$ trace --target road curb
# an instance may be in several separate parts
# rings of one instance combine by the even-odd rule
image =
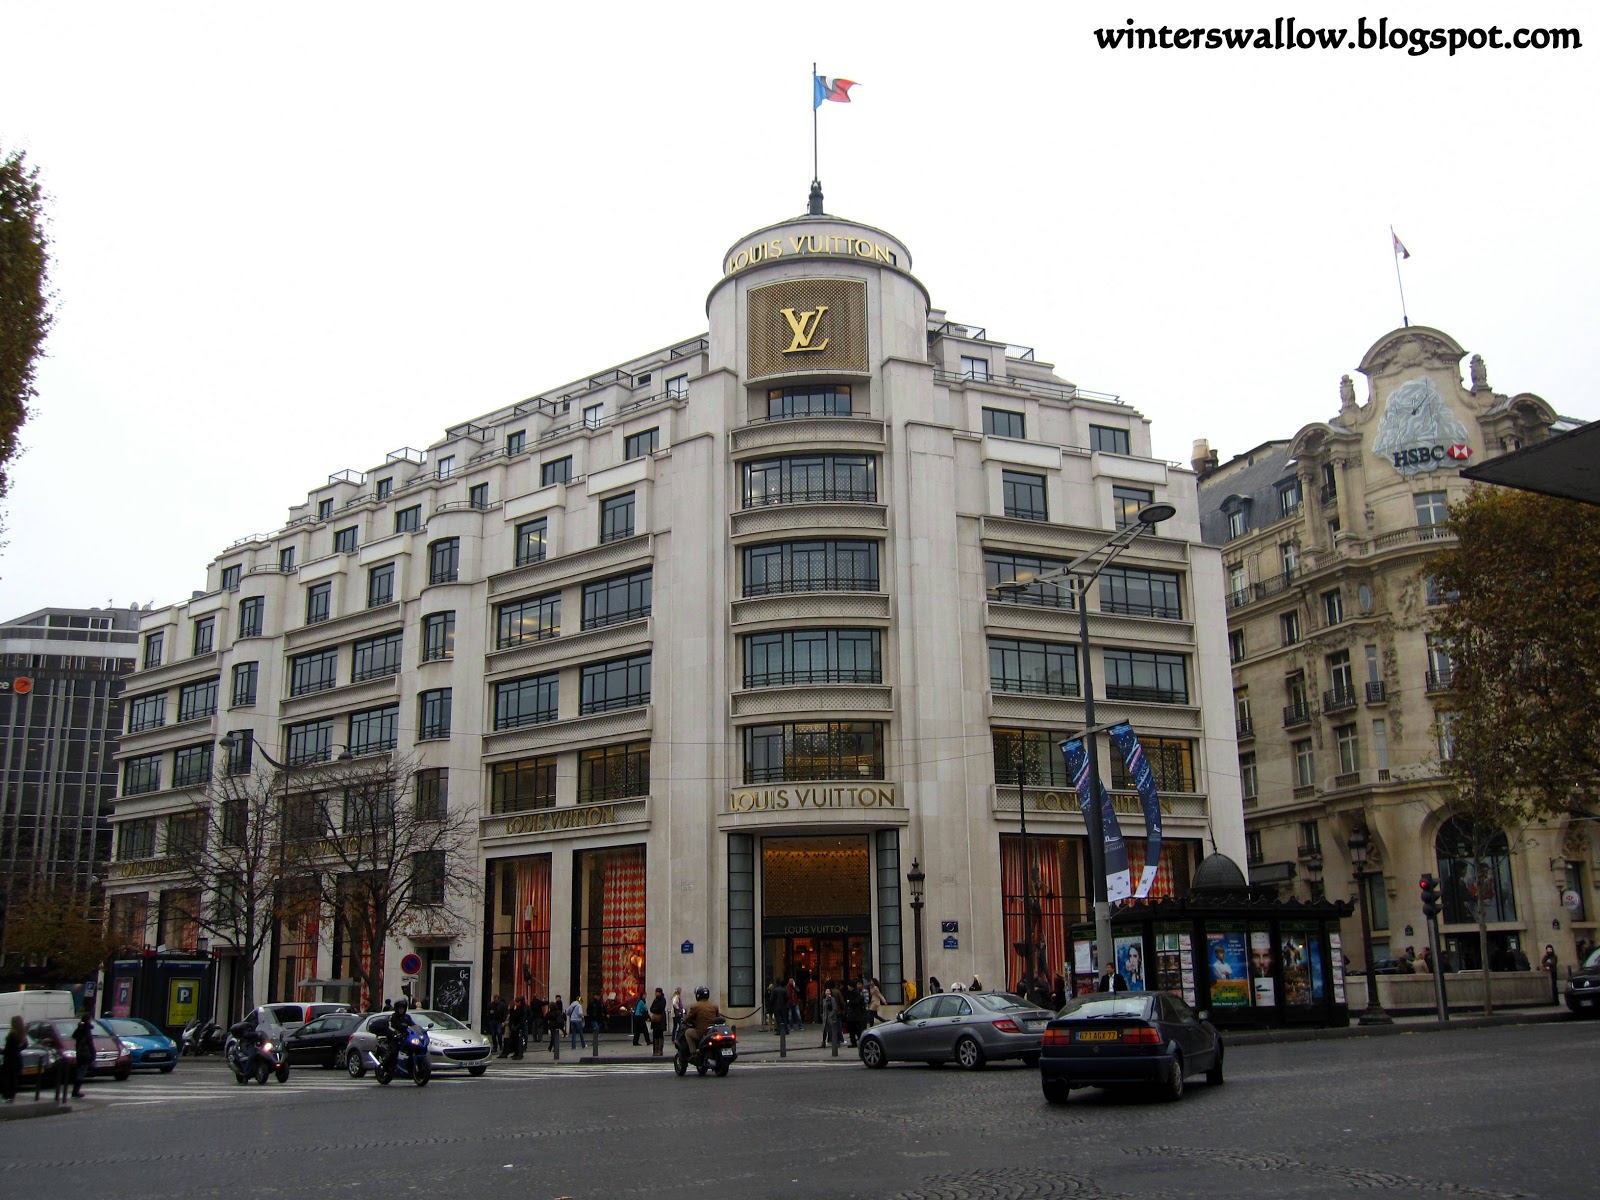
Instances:
[[[14,1121],[68,1114],[75,1110],[73,1105],[58,1105],[51,1101],[36,1100],[25,1105],[16,1102],[0,1104],[0,1121]]]

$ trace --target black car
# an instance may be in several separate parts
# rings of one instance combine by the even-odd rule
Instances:
[[[1222,1084],[1224,1048],[1219,1034],[1203,1013],[1196,1013],[1180,998],[1165,992],[1093,993],[1070,1002],[1044,1030],[1039,1066],[1044,1097],[1052,1104],[1066,1103],[1071,1088],[1135,1085],[1156,1087],[1167,1100],[1181,1098],[1188,1076],[1204,1071],[1208,1084]]]
[[[1600,947],[1590,952],[1578,971],[1574,972],[1567,981],[1564,992],[1566,1005],[1574,1014],[1600,1013]]]
[[[328,1069],[339,1065],[351,1035],[363,1019],[361,1013],[337,1012],[316,1017],[293,1032],[285,1039],[286,1050],[291,1064],[314,1064]]]

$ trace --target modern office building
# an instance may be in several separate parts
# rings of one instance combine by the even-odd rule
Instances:
[[[1448,508],[1472,487],[1461,469],[1536,442],[1570,425],[1537,395],[1495,393],[1479,355],[1461,373],[1466,351],[1444,332],[1414,325],[1385,333],[1359,363],[1369,394],[1362,404],[1349,375],[1340,380],[1340,412],[1217,466],[1204,442],[1196,444],[1203,535],[1222,549],[1228,600],[1228,630],[1251,880],[1301,894],[1357,895],[1348,840],[1358,827],[1370,834],[1369,891],[1375,959],[1427,945],[1418,882],[1424,872],[1443,880],[1445,950],[1454,964],[1478,966],[1477,909],[1487,908],[1493,966],[1516,962],[1519,950],[1536,964],[1547,941],[1570,958],[1575,937],[1595,940],[1593,881],[1598,846],[1580,823],[1555,819],[1526,830],[1504,830],[1489,864],[1475,869],[1461,821],[1452,813],[1441,765],[1449,756],[1453,674],[1450,649],[1431,632],[1443,597],[1428,574],[1428,559],[1453,537],[1444,526]],[[1360,918],[1352,917],[1342,940],[1353,960],[1361,959]]]
[[[141,667],[132,678],[118,812],[118,920],[153,922],[173,879],[162,873],[166,831],[200,800],[216,742],[234,732],[290,766],[290,790],[310,790],[335,756],[416,755],[430,803],[477,814],[475,856],[448,865],[453,887],[474,892],[474,919],[463,928],[416,923],[389,948],[389,979],[405,954],[429,964],[470,964],[473,1011],[493,993],[628,998],[642,987],[708,984],[731,1011],[755,1007],[764,978],[876,975],[893,997],[916,967],[915,914],[927,917],[924,974],[947,980],[1014,978],[1024,912],[1020,791],[1051,971],[1066,970],[1066,926],[1090,915],[1083,822],[1057,744],[1084,725],[1072,587],[1045,583],[1008,595],[993,585],[1039,574],[1095,547],[1158,501],[1178,510],[1119,557],[1088,594],[1098,720],[1132,722],[1156,770],[1166,816],[1157,892],[1182,894],[1204,853],[1244,854],[1218,550],[1201,543],[1194,472],[1152,457],[1148,423],[1130,405],[1063,380],[1046,361],[935,308],[904,244],[883,230],[817,213],[752,232],[725,253],[707,299],[708,331],[451,427],[436,444],[331,476],[293,507],[282,530],[236,543],[212,562],[202,595],[142,617]],[[353,940],[328,912],[284,929],[259,973],[276,999],[314,980],[347,980]],[[1100,738],[1101,769],[1123,817],[1137,877],[1145,828],[1127,773]],[[907,885],[915,862],[925,876],[924,914]]]
[[[20,896],[42,890],[65,895],[86,914],[99,912],[110,853],[110,821],[117,783],[115,756],[122,724],[120,693],[126,674],[133,670],[140,614],[135,608],[45,608],[0,625],[0,846],[0,898],[7,910]]]

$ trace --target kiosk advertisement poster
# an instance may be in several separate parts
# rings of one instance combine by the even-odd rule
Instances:
[[[1334,1003],[1344,1006],[1347,1002],[1346,994],[1341,932],[1335,928],[1330,928],[1327,933],[1332,963]]]
[[[1156,955],[1156,988],[1181,996],[1190,1005],[1195,1004],[1195,988],[1193,962],[1187,928],[1183,926],[1158,926],[1155,931]]]
[[[468,1018],[472,968],[471,963],[451,962],[434,962],[431,967],[429,1001],[434,1010],[444,1012],[467,1024],[471,1024]]]
[[[1257,1007],[1273,1008],[1276,1003],[1274,972],[1274,954],[1270,929],[1262,927],[1252,927],[1250,934],[1250,971],[1254,1002]]]
[[[1282,928],[1282,954],[1286,1004],[1299,1007],[1324,1002],[1326,998],[1326,983],[1321,960],[1321,936],[1317,926],[1285,923]]]
[[[1250,1004],[1250,998],[1245,931],[1243,927],[1208,926],[1206,931],[1208,970],[1210,978],[1212,1006],[1218,1008],[1247,1008]]]
[[[185,1026],[198,1015],[199,1006],[200,980],[191,978],[174,978],[169,980],[169,987],[166,1026]]]
[[[131,978],[119,976],[113,981],[112,1017],[124,1018],[130,1016],[133,990],[133,982]]]
[[[1084,995],[1094,991],[1097,981],[1097,972],[1094,961],[1095,948],[1091,932],[1083,934],[1075,934],[1073,944],[1074,991],[1076,995]]]
[[[1131,990],[1142,991],[1146,989],[1143,938],[1137,935],[1115,937],[1114,942],[1117,971],[1123,976]]]

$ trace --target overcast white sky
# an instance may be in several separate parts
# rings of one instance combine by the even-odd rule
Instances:
[[[0,619],[47,605],[170,603],[205,585],[204,566],[236,539],[282,526],[289,507],[336,470],[372,468],[399,446],[425,447],[456,423],[705,330],[704,300],[727,246],[748,231],[803,211],[811,168],[810,67],[860,81],[852,105],[823,105],[821,168],[829,212],[881,226],[905,240],[937,306],[1049,361],[1080,386],[1116,393],[1152,419],[1157,454],[1186,463],[1197,436],[1227,457],[1338,411],[1337,382],[1400,317],[1389,224],[1413,252],[1403,269],[1410,314],[1484,356],[1496,390],[1536,392],[1569,416],[1600,417],[1595,378],[1600,255],[1594,216],[1600,15],[1592,4],[1374,0],[1373,4],[1139,3],[703,4],[101,4],[0,0],[0,148],[25,148],[49,191],[58,315],[5,514]],[[1256,24],[1292,14],[1302,23],[1578,27],[1584,50],[1410,55],[1393,51],[1110,52],[1095,48],[1095,26]]]

